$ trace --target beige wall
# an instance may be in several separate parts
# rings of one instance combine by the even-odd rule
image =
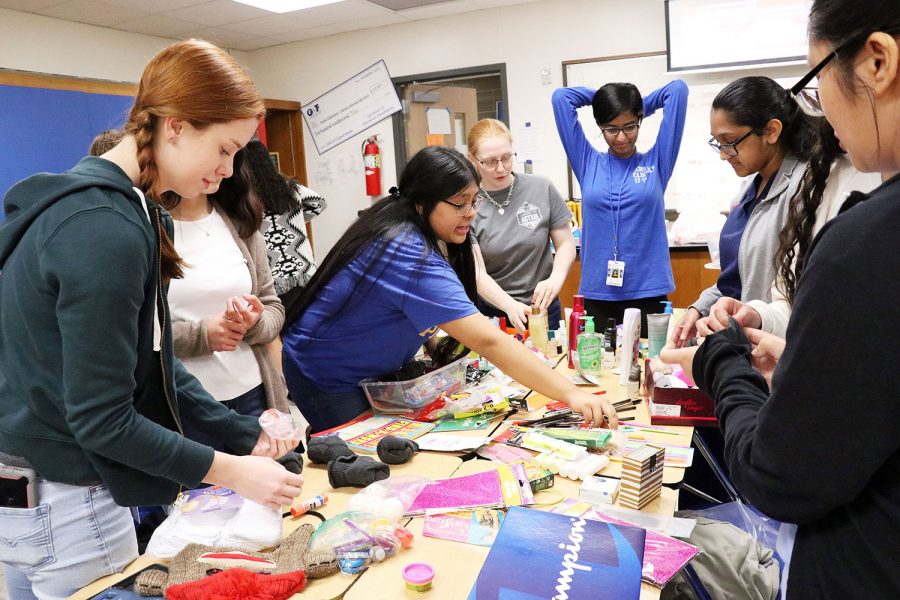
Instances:
[[[551,92],[561,84],[561,62],[565,60],[665,50],[664,3],[659,0],[545,0],[342,34],[249,52],[234,52],[237,59],[249,67],[264,97],[307,102],[378,60],[384,59],[393,77],[495,63],[506,63],[510,118],[513,129],[529,121],[539,129],[539,137],[544,149],[544,160],[535,163],[535,172],[550,177],[564,195],[567,189],[564,153],[557,137],[550,104]],[[172,40],[119,31],[0,9],[0,67],[56,74],[135,82],[146,60]],[[310,185],[326,197],[330,206],[313,224],[317,255],[324,256],[362,208],[368,206],[359,154],[362,139],[377,132],[381,140],[384,191],[396,182],[392,127],[390,118],[320,157],[307,133],[305,144]],[[553,82],[543,86],[540,72],[549,68]]]

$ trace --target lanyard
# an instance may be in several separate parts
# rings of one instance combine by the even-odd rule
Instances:
[[[613,231],[614,249],[613,260],[617,262],[618,246],[618,236],[621,206],[621,198],[625,183],[630,173],[631,157],[629,157],[625,170],[625,174],[620,185],[616,203],[613,211]],[[612,176],[611,165],[612,157],[607,155],[608,178],[610,185],[610,203],[612,206]]]

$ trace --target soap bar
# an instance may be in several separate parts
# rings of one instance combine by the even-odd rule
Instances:
[[[613,504],[619,491],[619,480],[611,478],[599,476],[591,476],[583,481],[579,494],[579,498],[584,501],[594,504]]]

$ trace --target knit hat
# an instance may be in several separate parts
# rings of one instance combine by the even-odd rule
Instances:
[[[332,552],[309,552],[309,542],[315,529],[312,524],[305,523],[292,533],[271,553],[244,552],[231,548],[219,548],[198,544],[189,544],[173,558],[167,572],[157,569],[145,571],[138,576],[134,587],[142,596],[161,596],[173,586],[202,579],[221,569],[244,568],[263,568],[276,575],[304,570],[308,578],[321,578],[336,572],[338,568],[336,557]],[[258,559],[265,559],[274,563],[274,567],[262,564]]]
[[[166,600],[285,600],[304,589],[307,575],[302,571],[295,571],[283,574],[263,575],[239,568],[235,568],[218,572],[213,575],[200,580],[171,586],[166,591]]]

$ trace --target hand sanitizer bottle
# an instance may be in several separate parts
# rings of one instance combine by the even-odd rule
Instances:
[[[582,369],[585,374],[599,376],[601,372],[601,368],[603,348],[603,340],[602,336],[596,333],[592,316],[581,316],[580,319],[585,321],[584,328],[584,333],[579,334],[577,338],[577,344],[578,358]]]

